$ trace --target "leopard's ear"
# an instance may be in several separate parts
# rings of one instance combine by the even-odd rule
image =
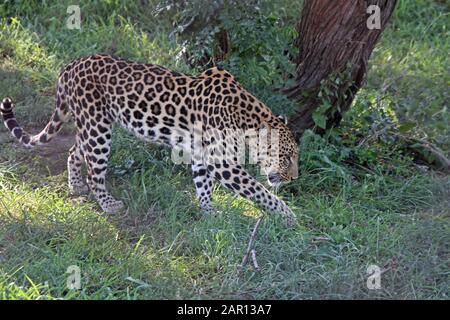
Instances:
[[[278,118],[282,120],[283,120],[284,124],[287,125],[288,123],[288,118],[287,117],[283,115],[279,115]]]

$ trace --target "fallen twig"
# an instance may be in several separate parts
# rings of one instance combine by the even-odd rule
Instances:
[[[256,252],[253,250],[252,250],[254,240],[255,240],[258,229],[261,222],[263,218],[263,216],[261,216],[257,221],[254,227],[249,241],[248,244],[246,252],[242,260],[241,267],[242,268],[244,267],[247,262],[250,255],[252,253],[252,256],[255,267],[256,268],[258,269],[256,259]],[[254,254],[254,258],[253,256]]]
[[[255,270],[259,271],[259,267],[256,259],[256,252],[253,248],[251,251],[252,261],[253,259],[253,264],[255,268]]]
[[[447,158],[442,151],[441,151],[434,146],[429,143],[425,142],[421,142],[410,145],[410,148],[415,149],[421,149],[427,151],[432,154],[433,158],[433,159],[439,168],[440,167],[443,171],[450,172],[450,159]]]
[[[414,153],[423,161],[429,165],[436,167],[442,171],[446,172],[450,172],[450,160],[444,153],[444,152],[434,145],[429,142],[406,136],[402,134],[396,133],[388,133],[396,138],[401,140],[402,144],[408,149]],[[384,134],[394,127],[394,125],[390,124],[373,133],[373,134],[361,140],[357,146],[357,147],[361,147],[365,144],[371,141],[378,139],[380,135]],[[425,156],[428,154],[430,156]]]
[[[330,241],[333,239],[326,237],[321,237],[317,236],[319,237],[313,237],[312,240],[315,241]]]

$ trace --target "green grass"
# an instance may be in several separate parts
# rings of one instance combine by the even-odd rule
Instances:
[[[281,220],[274,215],[264,219],[255,244],[261,270],[257,272],[249,265],[242,272],[239,268],[251,231],[260,212],[250,203],[220,188],[213,192],[219,215],[206,217],[199,212],[189,168],[172,164],[169,150],[141,142],[121,130],[115,131],[108,181],[113,194],[124,201],[129,208],[128,215],[104,216],[91,197],[72,197],[68,195],[64,157],[55,155],[52,151],[24,150],[12,142],[4,128],[0,128],[0,299],[199,299],[203,298],[258,299],[348,299],[352,298],[449,299],[450,225],[450,178],[431,169],[425,172],[413,164],[408,156],[382,145],[353,147],[351,151],[368,160],[351,166],[344,155],[347,149],[307,132],[301,140],[300,178],[280,191],[298,216],[299,222],[294,228],[285,229]],[[46,123],[53,108],[54,86],[60,67],[78,56],[96,52],[108,52],[134,59],[161,64],[182,71],[191,71],[176,57],[179,48],[168,36],[170,24],[166,18],[155,19],[152,15],[156,1],[149,1],[146,8],[120,1],[93,1],[81,8],[84,17],[82,30],[66,30],[65,23],[68,0],[53,4],[28,1],[14,4],[10,1],[0,5],[0,16],[17,16],[12,21],[0,20],[0,96],[10,95],[17,103],[17,116],[22,124],[35,131]],[[430,139],[445,151],[449,152],[448,73],[448,6],[438,1],[404,0],[399,2],[392,26],[386,32],[371,61],[368,83],[355,100],[354,110],[345,120],[344,127],[358,126],[365,106],[383,96],[382,108],[400,123],[414,122],[416,137]],[[381,290],[367,290],[367,267],[373,263],[384,269]],[[67,289],[67,268],[73,264],[81,269],[81,290]],[[256,92],[278,113],[283,108],[275,94],[271,94],[264,83]],[[392,83],[386,91],[380,90],[384,82]],[[63,136],[70,134],[74,129],[67,125]],[[240,77],[252,79],[251,69]],[[60,143],[61,152],[70,145]]]
[[[450,149],[450,114],[448,103],[450,99],[450,93],[448,89],[450,82],[450,62],[448,55],[450,48],[450,30],[449,5],[444,1],[408,0],[399,1],[390,31],[385,33],[379,47],[375,50],[372,61],[368,88],[378,90],[387,84],[386,95],[392,101],[391,106],[396,112],[398,119],[403,122],[411,122],[415,128],[414,133],[418,138],[425,138],[436,143],[449,153]]]

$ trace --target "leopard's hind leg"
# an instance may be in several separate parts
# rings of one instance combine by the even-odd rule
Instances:
[[[84,159],[79,140],[77,135],[77,140],[75,144],[71,148],[69,151],[69,155],[67,163],[68,173],[68,181],[69,187],[71,194],[75,195],[79,195],[83,194],[88,193],[89,190],[87,186],[84,182],[82,177],[81,170]]]
[[[116,199],[107,191],[105,182],[108,158],[109,157],[110,149],[112,125],[110,123],[100,122],[94,130],[98,131],[96,137],[90,137],[87,139],[81,138],[81,149],[83,153],[87,168],[87,183],[96,200],[105,213],[114,214],[121,210],[124,206],[122,202]]]

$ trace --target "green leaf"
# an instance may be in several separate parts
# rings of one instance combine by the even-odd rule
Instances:
[[[327,119],[325,115],[321,113],[315,112],[314,112],[312,116],[313,119],[316,125],[323,129],[327,128],[326,127],[326,121]]]
[[[416,124],[413,122],[405,122],[400,125],[398,129],[399,129],[400,133],[405,133],[409,131],[415,127],[416,127]]]

